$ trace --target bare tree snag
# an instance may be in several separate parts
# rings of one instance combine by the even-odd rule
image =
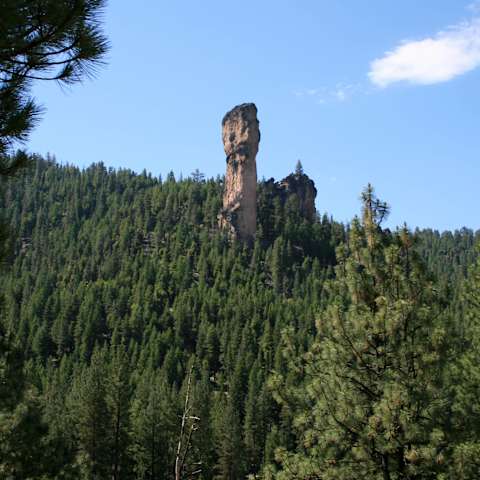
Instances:
[[[191,384],[193,372],[193,364],[189,373],[183,413],[182,416],[181,427],[179,439],[177,447],[175,463],[175,480],[184,480],[193,478],[201,473],[201,462],[193,462],[189,468],[188,461],[188,457],[191,447],[192,436],[199,427],[200,418],[190,414],[192,409],[191,400]]]

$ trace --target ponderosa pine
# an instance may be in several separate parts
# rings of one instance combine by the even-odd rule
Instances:
[[[347,243],[337,249],[336,278],[327,284],[329,303],[317,319],[317,339],[304,358],[305,382],[300,387],[305,409],[296,414],[295,423],[301,434],[297,452],[278,451],[282,470],[274,476],[279,479],[358,479],[381,480],[436,479],[444,470],[446,441],[444,432],[446,395],[442,388],[444,362],[445,332],[442,323],[442,302],[438,297],[431,279],[415,251],[412,236],[406,227],[392,233],[381,228],[381,222],[388,214],[388,207],[377,199],[370,185],[362,195],[363,206],[362,219],[355,219],[350,226]]]

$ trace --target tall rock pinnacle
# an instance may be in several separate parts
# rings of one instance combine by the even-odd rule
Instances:
[[[254,238],[256,230],[256,197],[257,181],[256,158],[260,138],[259,123],[257,117],[257,109],[254,103],[245,103],[234,108],[225,115],[222,122],[222,134],[227,164],[223,202],[223,208],[219,218],[221,227],[228,228],[234,237],[246,241],[250,241]]]

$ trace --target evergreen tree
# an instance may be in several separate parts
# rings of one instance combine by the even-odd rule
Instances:
[[[131,455],[134,461],[134,467],[136,478],[148,480],[160,480],[172,478],[174,459],[174,450],[177,431],[177,418],[171,390],[167,383],[163,374],[150,371],[143,374],[138,384],[132,405],[131,427],[132,438]]]
[[[278,478],[366,479],[434,479],[444,470],[446,442],[444,427],[446,396],[442,391],[445,333],[441,320],[442,305],[422,264],[415,253],[411,234],[405,227],[393,234],[380,228],[388,213],[388,207],[374,196],[373,190],[369,185],[362,195],[363,205],[362,219],[353,221],[349,232],[348,243],[337,250],[336,279],[328,284],[330,302],[317,321],[318,337],[305,359],[306,384],[301,386],[308,408],[299,413],[295,421],[301,432],[299,448],[301,453],[279,453],[282,463],[282,471]]]
[[[476,340],[473,303],[462,298],[459,285],[477,254],[473,246],[479,235],[466,229],[455,232],[415,231],[414,239],[407,231],[391,233],[379,224],[387,212],[384,204],[366,191],[364,218],[344,227],[327,216],[310,221],[298,219],[296,198],[281,203],[270,182],[259,183],[258,237],[252,250],[230,242],[217,228],[216,216],[221,206],[222,179],[177,180],[170,174],[166,182],[147,174],[105,168],[101,163],[85,169],[56,165],[54,158],[33,157],[35,168],[3,185],[0,204],[13,231],[9,246],[14,253],[0,277],[3,300],[0,318],[4,331],[0,389],[3,435],[2,452],[24,452],[29,465],[3,462],[4,471],[30,472],[35,464],[46,478],[92,478],[94,464],[99,477],[172,479],[185,391],[185,373],[194,358],[199,370],[192,380],[192,411],[200,420],[189,451],[191,465],[201,462],[201,479],[275,475],[290,478],[310,471],[312,478],[350,474],[348,464],[358,478],[369,478],[363,471],[379,469],[379,457],[367,456],[373,438],[377,451],[389,458],[392,479],[400,476],[395,470],[400,454],[392,461],[391,442],[413,441],[404,450],[406,471],[424,479],[429,460],[433,460],[432,475],[475,479],[476,432],[475,389]],[[332,419],[328,406],[343,415],[356,427],[371,418],[371,426],[360,429],[358,446]],[[433,281],[421,266],[419,254],[440,279]],[[371,399],[354,380],[373,390],[379,399]],[[441,300],[449,298],[447,321]],[[423,433],[431,431],[429,439],[422,444]],[[348,341],[362,353],[357,358]],[[379,375],[368,374],[362,362]],[[23,433],[9,427],[24,426]]]
[[[300,160],[298,160],[295,167],[295,175],[300,176],[304,174],[303,166]]]
[[[31,390],[24,394],[21,402],[11,411],[0,413],[0,477],[7,479],[19,479],[38,478],[42,475],[55,474],[56,460],[54,455],[48,456],[55,452],[49,451],[48,438],[48,427],[42,420],[42,406],[37,397]]]
[[[91,73],[106,51],[107,43],[101,32],[99,15],[104,4],[101,0],[86,0],[73,3],[44,0],[33,2],[21,0],[6,0],[1,4],[2,13],[0,35],[0,179],[15,176],[30,160],[23,151],[12,155],[12,149],[16,142],[25,141],[37,121],[40,109],[28,95],[33,80],[54,80],[65,83],[74,83]],[[19,391],[23,385],[23,355],[19,353],[19,348],[14,346],[6,327],[0,323],[0,415],[2,427],[2,453],[0,457],[0,473],[7,478],[39,478],[45,471],[45,459],[47,427],[42,423],[42,405],[33,393],[34,389],[28,387],[28,393]],[[49,354],[49,339],[46,324],[37,329],[33,346],[34,351],[43,358]],[[0,226],[0,255],[2,263],[8,251],[8,230],[2,222]],[[16,397],[21,400],[12,411],[10,400]]]
[[[464,297],[466,315],[461,318],[462,322],[457,327],[459,331],[458,337],[460,341],[458,346],[456,359],[452,363],[449,378],[449,382],[452,387],[454,398],[452,416],[453,432],[452,439],[453,461],[451,467],[450,475],[460,480],[472,480],[480,477],[480,467],[478,460],[480,453],[480,408],[478,399],[480,398],[480,372],[478,367],[480,363],[480,260],[477,259],[465,284]]]
[[[77,460],[82,472],[82,478],[96,480],[107,478],[111,473],[111,458],[112,446],[111,425],[115,425],[107,402],[106,371],[106,358],[105,351],[97,348],[93,353],[90,365],[83,368],[82,372],[77,378],[71,395],[70,406],[75,423],[79,450]]]
[[[36,122],[40,109],[28,95],[31,83],[36,80],[53,80],[69,84],[74,83],[93,73],[107,50],[107,42],[101,31],[101,15],[105,2],[101,0],[83,0],[75,2],[59,2],[55,0],[43,0],[32,2],[25,0],[3,0],[2,5],[2,28],[0,32],[0,134],[0,176],[9,173],[25,159],[20,156],[10,161],[6,156],[13,142],[25,140]]]
[[[227,400],[216,403],[216,410],[214,413],[215,430],[217,457],[218,459],[215,468],[215,480],[233,480],[245,477],[244,448],[242,440],[241,421],[239,413],[235,408],[232,401]]]
[[[109,368],[107,380],[106,399],[112,422],[109,434],[111,438],[111,462],[112,468],[111,479],[116,480],[128,478],[130,467],[128,452],[130,441],[129,435],[130,431],[130,404],[132,392],[130,378],[130,367],[124,343],[117,343],[112,346],[110,351]]]

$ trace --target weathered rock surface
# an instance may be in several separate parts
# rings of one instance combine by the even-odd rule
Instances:
[[[245,103],[234,108],[225,115],[222,122],[222,135],[227,164],[223,202],[223,208],[219,217],[221,227],[229,229],[233,236],[244,241],[250,241],[254,238],[256,231],[256,215],[257,211],[256,198],[257,179],[256,158],[260,138],[259,123],[257,117],[257,109],[254,103]]]

